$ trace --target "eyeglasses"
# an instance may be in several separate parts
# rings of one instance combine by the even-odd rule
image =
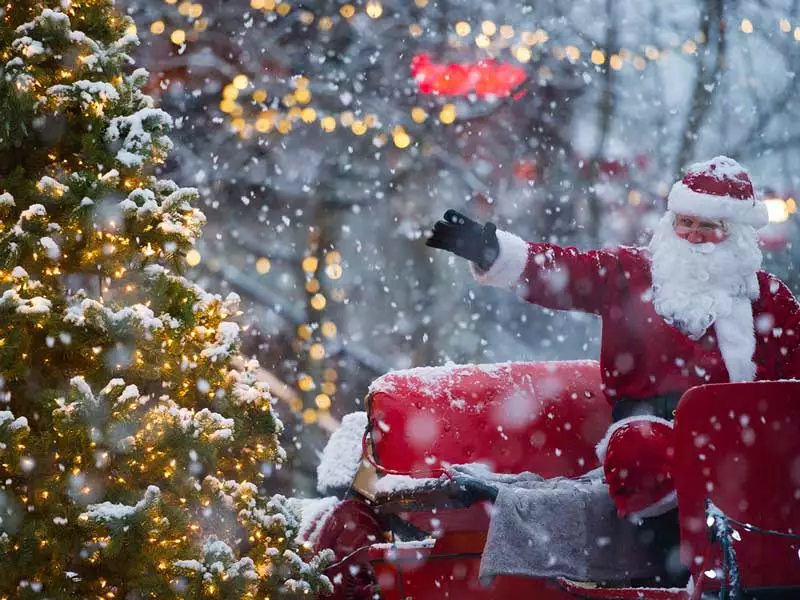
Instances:
[[[680,235],[685,235],[691,232],[697,232],[701,234],[726,233],[727,229],[726,225],[722,222],[718,221],[702,221],[689,217],[676,217],[674,221],[674,230]]]

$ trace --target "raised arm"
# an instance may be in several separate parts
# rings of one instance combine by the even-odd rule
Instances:
[[[609,286],[620,279],[620,270],[617,252],[605,250],[580,251],[575,248],[564,248],[551,244],[527,242],[512,234],[495,228],[492,222],[482,225],[455,211],[448,210],[441,221],[436,223],[427,245],[454,253],[470,260],[474,276],[480,283],[519,291],[526,300],[549,308],[599,313],[605,303]]]
[[[608,287],[617,281],[620,270],[616,251],[604,250],[581,251],[573,247],[563,247],[552,244],[527,242],[512,234],[498,229],[499,251],[498,256],[492,267],[485,271],[473,266],[473,274],[479,283],[503,288],[516,289],[527,301],[553,309],[566,310],[577,310],[594,313],[600,313],[607,297]]]

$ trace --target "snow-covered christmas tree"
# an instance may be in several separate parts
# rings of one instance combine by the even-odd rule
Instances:
[[[258,379],[256,361],[238,359],[237,298],[209,294],[180,275],[186,254],[191,252],[205,218],[193,205],[198,192],[153,175],[170,150],[171,118],[140,90],[148,73],[131,68],[130,51],[137,41],[132,21],[114,12],[112,0],[13,0],[0,8],[0,410],[0,598],[250,598],[307,596],[331,588],[321,571],[326,558],[295,542],[299,522],[282,497],[268,497],[263,483],[271,465],[282,458],[277,436],[281,429],[267,385]]]

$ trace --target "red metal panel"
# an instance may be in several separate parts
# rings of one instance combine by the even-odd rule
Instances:
[[[443,530],[451,532],[481,532],[485,533],[489,527],[492,504],[487,502],[479,502],[467,508],[453,509],[438,509],[428,512],[409,512],[400,514],[401,518],[421,530],[430,533]]]
[[[595,361],[568,361],[564,362],[516,363],[414,369],[389,373],[373,383],[368,402],[376,459],[384,468],[413,473],[418,477],[433,476],[443,463],[485,462],[497,473],[535,472],[547,477],[580,475],[598,465],[594,448],[611,422],[610,407],[601,392],[599,366]]]
[[[370,568],[368,546],[383,542],[387,539],[384,528],[379,522],[373,510],[364,502],[358,499],[348,499],[339,504],[325,520],[315,545],[315,550],[334,549],[336,562],[326,570],[326,574],[334,584],[334,594],[328,600],[348,600],[354,597],[371,598],[371,592],[374,588],[375,578]]]
[[[563,589],[568,592],[571,598],[580,598],[588,600],[689,600],[690,596],[686,590],[674,588],[645,588],[641,587],[631,588],[614,588],[590,587],[584,584],[559,578],[558,582]]]
[[[490,586],[484,587],[478,580],[480,553],[485,542],[485,533],[446,535],[438,540],[434,548],[418,549],[377,547],[369,549],[380,592],[381,600],[438,600],[442,599],[465,600],[507,600],[514,597],[535,600],[566,600],[572,597],[552,582],[539,579],[516,577],[498,577]]]
[[[681,560],[688,565],[694,565],[696,556],[703,556],[708,546],[706,530],[705,499],[709,499],[731,518],[762,528],[795,533],[800,532],[800,382],[784,381],[737,384],[719,384],[696,387],[684,394],[676,412],[676,482],[681,522]],[[744,587],[800,585],[800,560],[797,540],[747,532],[737,527],[742,539],[734,544]]]

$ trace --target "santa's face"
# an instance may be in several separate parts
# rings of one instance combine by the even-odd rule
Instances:
[[[708,220],[688,215],[677,214],[674,218],[673,223],[673,228],[677,236],[693,244],[710,243],[719,243],[727,238],[729,234],[727,226],[723,222],[714,220]]]
[[[720,233],[714,233],[715,224],[701,219],[689,233],[682,235],[676,230],[679,226],[683,232],[689,226],[688,222],[680,223],[675,214],[668,211],[656,227],[649,248],[651,255],[651,271],[653,282],[653,301],[656,312],[694,339],[699,339],[718,317],[730,315],[737,299],[752,299],[758,296],[757,272],[760,268],[762,258],[757,241],[757,234],[751,226],[732,222],[726,226],[719,225],[724,231],[724,238],[718,239]],[[697,241],[699,236],[705,237],[707,241]],[[699,228],[706,225],[702,233]]]

